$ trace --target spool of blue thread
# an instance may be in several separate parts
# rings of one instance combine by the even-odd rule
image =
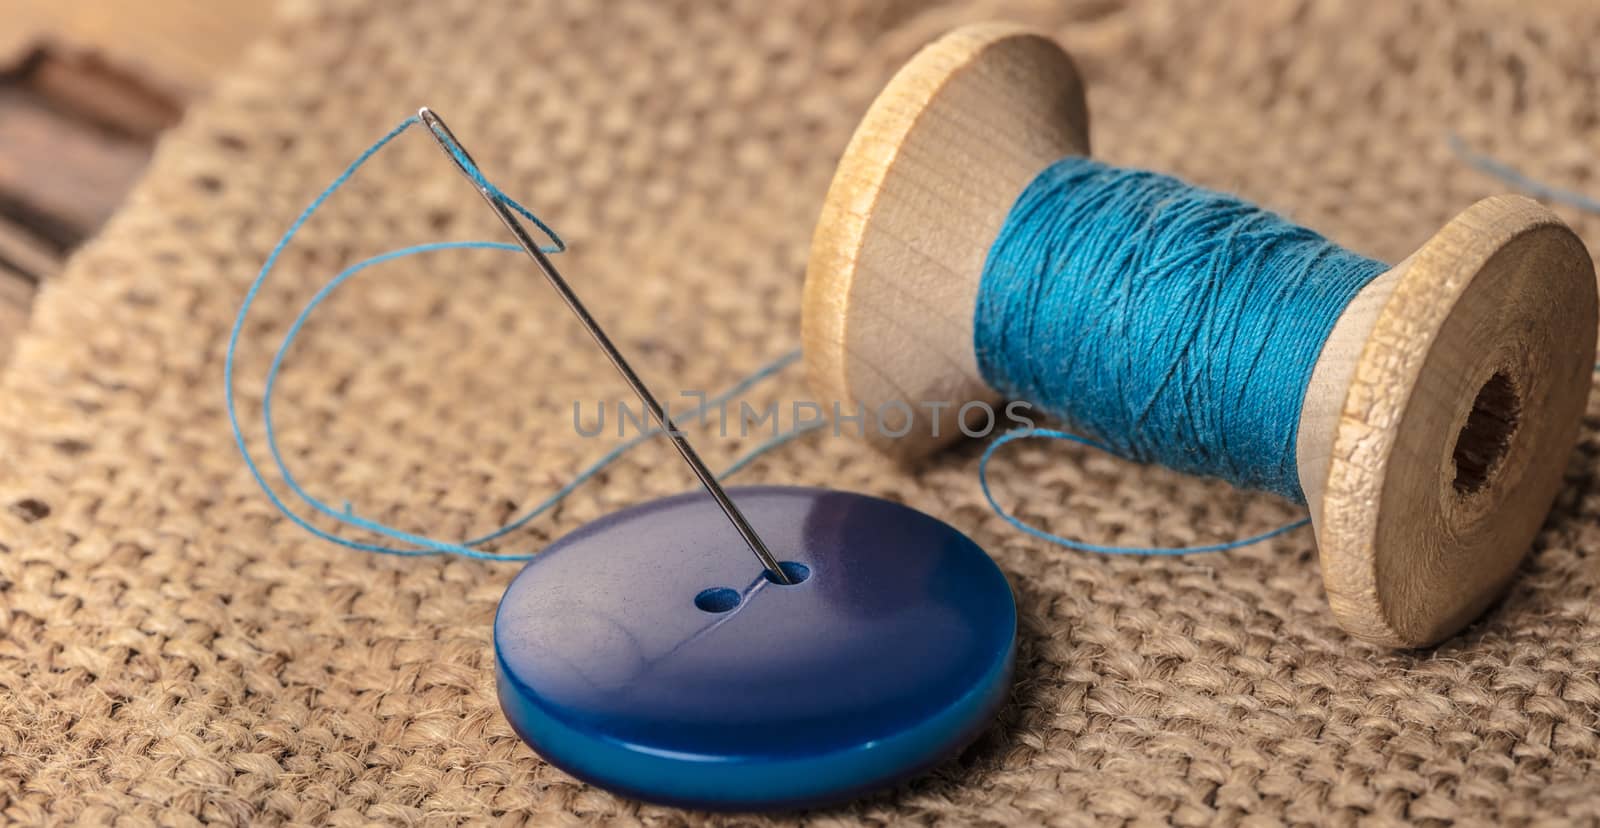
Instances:
[[[1500,195],[1471,206],[1394,268],[1356,255],[1242,200],[1089,160],[1084,86],[1065,51],[1047,37],[1015,26],[987,24],[958,29],[917,54],[872,105],[845,152],[815,233],[803,304],[803,351],[817,397],[910,422],[868,432],[874,446],[897,455],[919,455],[970,432],[988,431],[1003,399],[1025,399],[1067,429],[1040,433],[1082,440],[1133,460],[1155,462],[1306,502],[1316,532],[1324,582],[1336,620],[1356,636],[1391,645],[1422,646],[1443,640],[1480,614],[1505,588],[1553,502],[1586,402],[1596,338],[1595,272],[1582,243],[1556,216],[1529,199]],[[1015,518],[1029,532],[1064,541]]]

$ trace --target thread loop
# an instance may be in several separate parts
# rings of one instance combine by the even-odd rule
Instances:
[[[477,548],[507,535],[550,509],[632,448],[663,432],[654,427],[614,447],[537,505],[490,533],[458,542],[441,541],[364,518],[345,500],[338,509],[308,492],[291,472],[276,439],[273,415],[273,394],[283,363],[311,314],[341,285],[371,267],[400,258],[439,251],[482,249],[522,252],[518,245],[487,241],[430,242],[397,249],[350,264],[319,289],[290,325],[267,371],[261,406],[267,445],[284,485],[310,509],[340,524],[375,534],[389,543],[378,543],[349,539],[318,527],[289,506],[275,491],[251,455],[238,414],[234,384],[235,359],[250,310],[282,254],[306,222],[376,154],[412,126],[421,123],[417,115],[406,118],[366,149],[299,214],[271,251],[245,295],[230,332],[224,363],[224,398],[235,443],[247,469],[275,509],[306,532],[333,543],[358,550],[401,556],[453,555],[471,559],[520,562],[530,560],[534,553],[498,553]],[[559,235],[534,213],[496,187],[452,140],[445,146],[477,186],[538,227],[552,242],[541,249],[550,255],[565,251],[566,245]],[[800,358],[795,350],[767,363],[688,413],[697,417],[737,396]],[[766,440],[736,460],[718,479],[733,475],[759,457],[812,429],[795,428]]]

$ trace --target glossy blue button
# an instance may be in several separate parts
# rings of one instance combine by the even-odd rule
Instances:
[[[1001,571],[977,545],[949,525],[903,505],[858,494],[808,488],[740,487],[729,492],[787,570],[806,579],[792,587],[773,583],[707,494],[695,492],[628,508],[587,525],[549,546],[512,581],[499,607],[494,629],[500,702],[513,728],[546,760],[581,779],[630,797],[666,804],[718,810],[772,810],[827,805],[905,780],[960,750],[987,728],[1008,693],[1014,663],[1016,614],[1012,593]]]

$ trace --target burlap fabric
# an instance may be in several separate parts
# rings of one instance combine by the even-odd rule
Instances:
[[[161,147],[149,175],[114,222],[45,290],[0,391],[0,814],[22,823],[372,822],[683,823],[703,817],[616,799],[545,765],[511,733],[494,702],[489,621],[514,565],[364,555],[310,539],[271,511],[235,456],[220,400],[224,340],[244,288],[285,223],[364,145],[422,103],[441,110],[493,177],[569,235],[565,269],[649,378],[664,389],[716,389],[797,343],[800,287],[810,232],[837,157],[870,98],[915,48],[956,24],[1001,16],[1056,32],[1088,75],[1096,154],[1243,193],[1368,254],[1397,260],[1474,199],[1505,188],[1452,155],[1449,133],[1551,181],[1594,191],[1600,97],[1600,8],[1585,3],[1459,2],[868,5],[854,0],[606,5],[371,0],[335,6],[301,2]],[[977,445],[902,469],[847,440],[813,436],[766,457],[743,480],[827,485],[897,498],[949,521],[985,545],[1013,581],[1023,621],[1015,699],[988,735],[960,757],[903,789],[806,818],[821,823],[1016,824],[1600,820],[1600,498],[1592,493],[1600,446],[1594,407],[1565,489],[1512,593],[1474,627],[1430,652],[1389,652],[1345,637],[1327,612],[1308,530],[1242,552],[1177,559],[1109,559],[1051,548],[1011,530],[984,507],[974,479]],[[546,494],[613,441],[573,436],[572,402],[627,399],[626,391],[528,264],[510,254],[446,254],[367,273],[334,298],[292,357],[279,402],[286,451],[317,493],[442,538],[484,529]],[[259,382],[278,336],[316,284],[356,256],[430,238],[503,238],[490,215],[426,137],[410,135],[379,160],[306,231],[248,327],[241,384],[249,433],[260,441]],[[1170,544],[1237,537],[1297,516],[1288,504],[1063,447],[1019,445],[998,464],[999,497],[1054,531],[1103,542]],[[642,448],[501,548],[531,549],[615,508],[688,488],[691,479],[664,444]],[[700,429],[701,446],[718,465],[751,443]],[[752,403],[803,396],[802,372],[792,368]],[[1563,212],[1592,243],[1600,218]]]

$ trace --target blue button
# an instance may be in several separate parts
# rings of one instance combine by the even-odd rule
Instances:
[[[912,508],[864,495],[809,488],[740,487],[729,492],[797,584],[785,587],[770,579],[711,499],[703,492],[671,497],[626,509],[586,525],[551,545],[512,581],[499,607],[494,628],[500,703],[514,728],[544,759],[583,780],[626,796],[659,803],[714,810],[774,810],[828,805],[905,780],[956,753],[989,726],[1009,691],[1015,656],[1016,610],[1003,573],[975,543],[950,526]]]

